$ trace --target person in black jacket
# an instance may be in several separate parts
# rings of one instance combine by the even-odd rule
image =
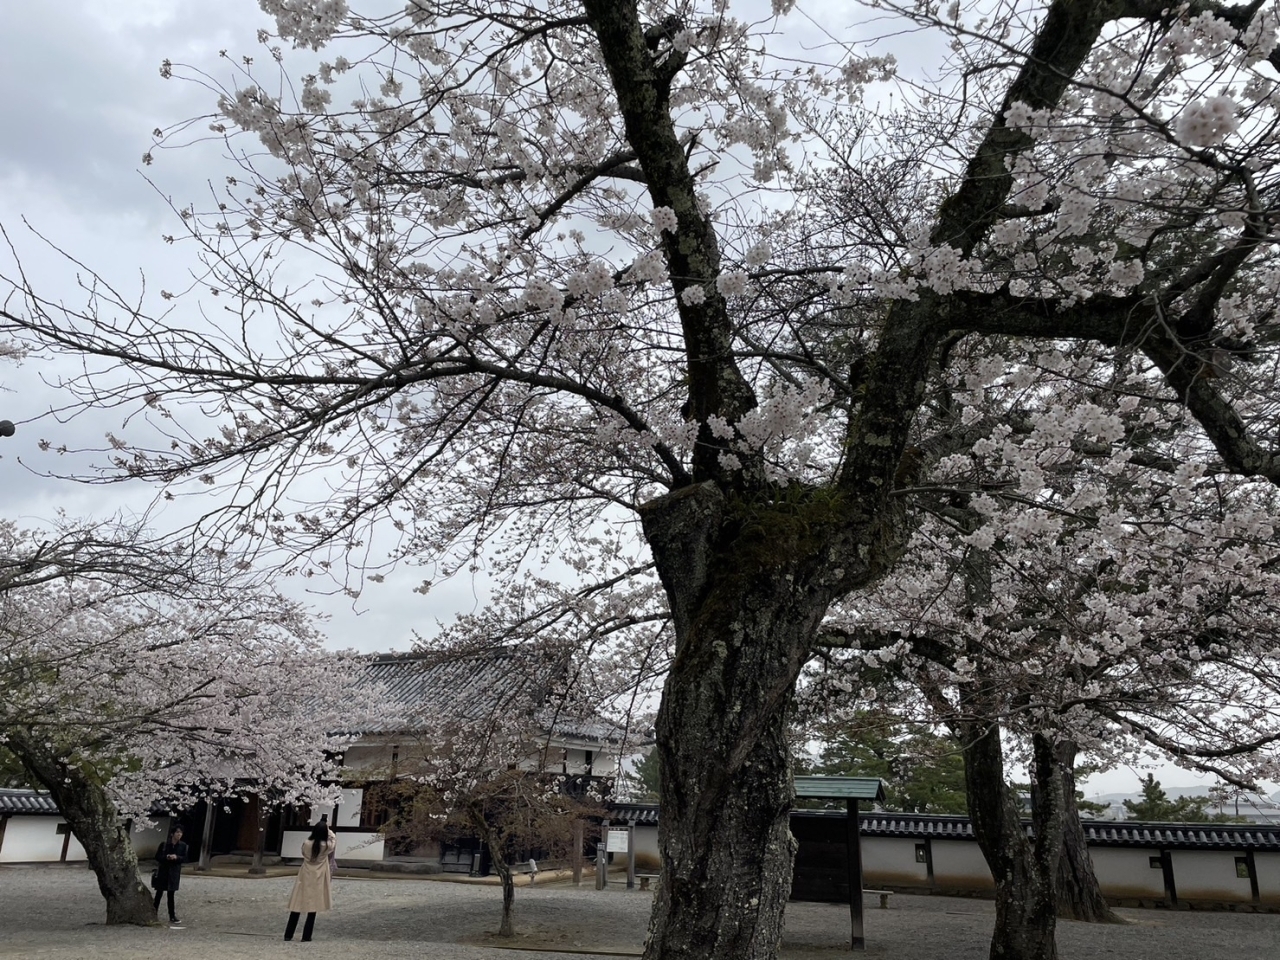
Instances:
[[[183,831],[181,825],[176,824],[170,829],[168,840],[159,845],[155,857],[158,866],[155,888],[154,907],[158,911],[162,895],[167,893],[167,903],[170,924],[176,924],[180,922],[175,914],[174,893],[179,888],[182,866],[187,857],[188,845],[182,841]]]

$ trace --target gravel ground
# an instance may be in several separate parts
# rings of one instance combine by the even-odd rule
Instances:
[[[500,891],[493,886],[414,879],[335,879],[335,910],[318,918],[315,942],[282,942],[285,906],[293,880],[288,877],[256,878],[185,874],[177,902],[183,928],[106,927],[102,922],[103,906],[92,873],[81,867],[0,867],[0,958],[40,958],[44,960],[147,960],[160,955],[206,960],[260,960],[304,954],[311,960],[471,960],[528,956],[551,960],[589,955],[639,955],[653,894],[613,889],[599,894],[588,885],[550,884],[516,890],[516,941],[497,945],[492,937],[500,915]],[[1118,958],[1125,960],[1277,960],[1280,956],[1280,915],[1125,910],[1129,925],[1114,928],[1064,922],[1058,929],[1062,960]],[[985,960],[993,916],[990,902],[936,897],[894,895],[890,910],[878,910],[875,897],[867,897],[867,956],[895,960]],[[795,903],[789,906],[783,956],[795,960],[815,960],[847,956],[848,906]]]

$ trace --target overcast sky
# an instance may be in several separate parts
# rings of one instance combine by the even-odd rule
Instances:
[[[36,279],[55,286],[74,303],[73,277],[21,226],[24,217],[50,240],[128,289],[136,289],[143,271],[150,289],[177,288],[185,268],[183,253],[162,243],[161,233],[174,231],[165,196],[180,206],[208,195],[205,184],[226,174],[217,146],[162,153],[143,176],[142,156],[150,147],[152,129],[213,112],[215,95],[192,84],[162,80],[158,66],[165,59],[204,67],[223,81],[230,76],[230,65],[217,52],[257,54],[256,30],[270,23],[253,0],[63,0],[57,4],[11,1],[4,3],[4,29],[0,34],[0,218]],[[57,392],[41,382],[58,374],[33,361],[18,368],[0,365],[0,418],[18,422],[17,435],[0,441],[0,500],[8,517],[35,522],[63,509],[73,517],[100,516],[117,511],[150,515],[157,528],[181,519],[183,507],[155,511],[152,490],[137,484],[84,486],[40,476],[61,467],[36,448],[40,439],[75,447],[98,445],[105,430],[120,427],[118,413],[62,424],[47,414],[61,403]],[[339,598],[308,597],[332,618],[326,628],[332,645],[369,651],[408,648],[414,630],[430,635],[437,622],[482,604],[483,589],[465,581],[447,584],[424,596],[411,591],[423,573],[405,569],[381,585],[370,585],[355,606]],[[1137,773],[1120,770],[1094,779],[1088,793],[1136,789]],[[1159,773],[1167,784],[1192,784],[1192,774],[1165,768]],[[814,43],[821,38],[801,21],[790,24]],[[844,3],[817,5],[829,16]]]
[[[207,183],[227,173],[217,144],[161,153],[150,168],[140,162],[152,143],[151,130],[214,112],[215,95],[190,83],[163,80],[158,69],[163,59],[200,66],[224,81],[231,76],[230,65],[218,52],[260,54],[255,31],[272,24],[253,0],[113,0],[66,0],[58,4],[8,2],[0,43],[0,171],[0,219],[35,279],[73,304],[77,302],[73,275],[23,225],[24,218],[49,240],[131,292],[139,289],[144,272],[148,289],[179,289],[188,264],[183,251],[162,243],[161,234],[175,231],[166,196],[179,206],[208,196]],[[43,382],[59,372],[31,360],[20,367],[0,366],[0,418],[17,422],[17,435],[0,440],[0,496],[7,517],[35,523],[62,510],[74,517],[103,516],[117,511],[147,516],[158,530],[174,526],[215,502],[163,508],[154,505],[154,490],[140,483],[85,486],[41,476],[49,471],[66,472],[67,464],[37,448],[40,440],[76,448],[101,446],[104,431],[120,428],[122,415],[111,412],[62,424],[48,414],[64,400]],[[484,588],[460,580],[437,587],[426,597],[411,590],[424,578],[421,570],[404,570],[381,585],[370,584],[359,601],[306,594],[300,583],[293,589],[332,617],[325,629],[333,646],[369,650],[408,649],[414,632],[431,635],[437,621],[479,607]]]

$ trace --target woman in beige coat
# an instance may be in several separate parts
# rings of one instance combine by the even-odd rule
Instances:
[[[289,917],[284,936],[284,940],[292,940],[301,913],[307,914],[303,930],[302,942],[311,941],[317,912],[328,911],[331,907],[331,871],[329,859],[331,852],[336,851],[336,837],[323,820],[313,827],[309,836],[301,845],[303,860],[288,903]]]

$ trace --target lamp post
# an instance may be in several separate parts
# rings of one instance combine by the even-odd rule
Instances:
[[[13,422],[9,420],[0,420],[0,437],[9,437],[14,435],[15,431],[15,426]]]

